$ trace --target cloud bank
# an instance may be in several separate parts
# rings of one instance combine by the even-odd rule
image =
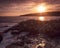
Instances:
[[[49,5],[53,7],[50,7],[50,9],[49,10],[60,10],[60,0],[0,0],[0,15],[4,16],[3,15],[7,15],[8,16],[10,14],[10,15],[20,15],[20,14],[24,14],[24,13],[31,13],[32,12],[32,8],[35,6],[43,2],[46,2]],[[54,7],[54,8],[53,8]]]

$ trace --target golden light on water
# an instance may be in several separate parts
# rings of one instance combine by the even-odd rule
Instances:
[[[45,21],[45,17],[41,16],[38,18],[40,21]]]

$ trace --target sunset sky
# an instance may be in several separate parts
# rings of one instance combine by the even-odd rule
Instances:
[[[35,13],[37,11],[33,11],[36,6],[42,3],[46,3],[49,8],[48,7],[48,11],[60,11],[60,0],[0,0],[0,16],[17,16],[22,14]]]

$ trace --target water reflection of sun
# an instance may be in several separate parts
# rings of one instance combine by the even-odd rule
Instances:
[[[39,18],[40,21],[45,21],[45,17],[41,16]]]

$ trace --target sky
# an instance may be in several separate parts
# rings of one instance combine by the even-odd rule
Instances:
[[[40,4],[42,3],[46,3],[49,7],[49,10],[52,11],[60,11],[60,0],[0,0],[0,16],[18,16],[23,14],[34,13],[33,9],[35,9],[33,8]]]

